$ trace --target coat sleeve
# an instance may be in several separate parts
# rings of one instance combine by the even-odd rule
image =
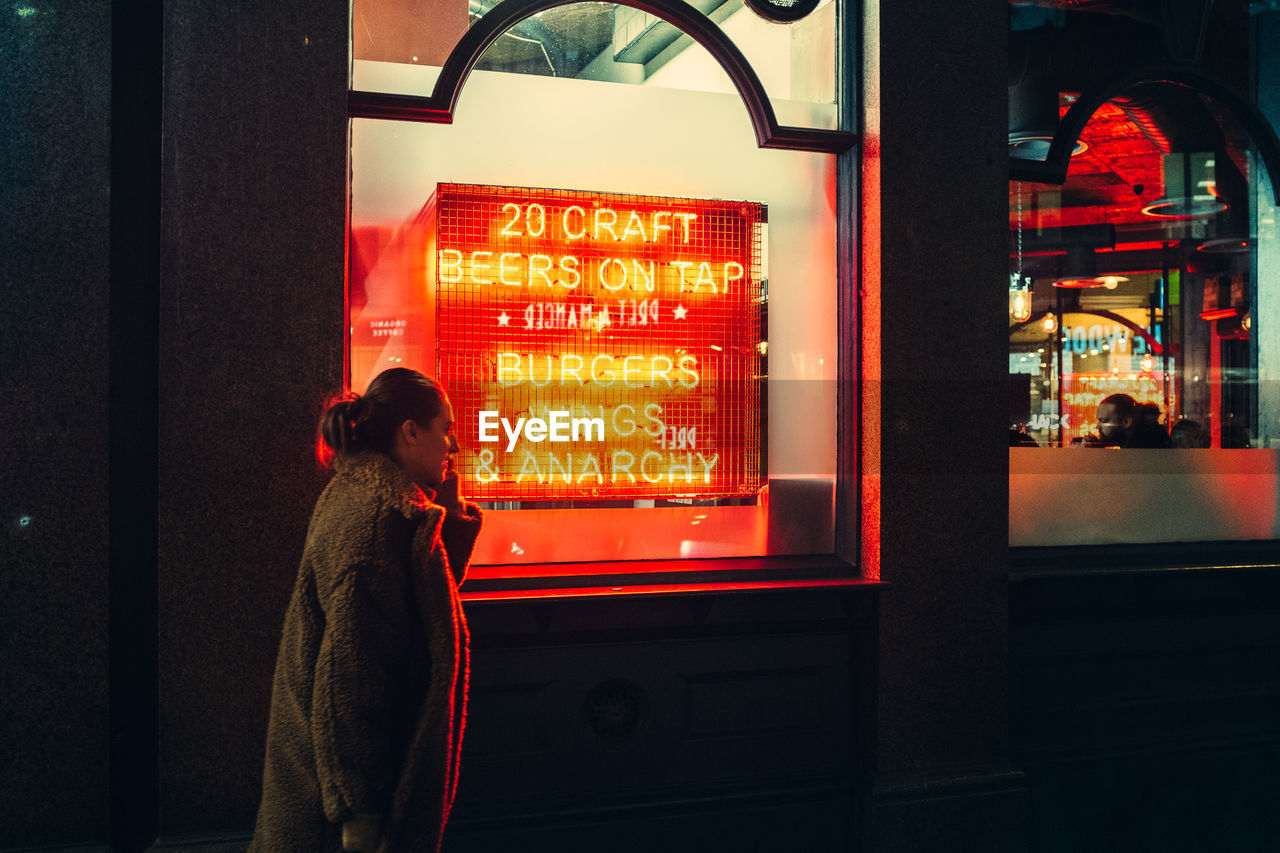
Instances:
[[[393,733],[410,618],[406,566],[393,561],[375,560],[345,568],[334,584],[325,606],[326,621],[315,669],[311,725],[323,810],[329,822],[340,823],[359,813],[385,813],[389,807],[398,771],[399,758],[394,754]]]
[[[458,585],[462,583],[469,565],[474,546],[482,525],[482,513],[477,504],[469,501],[464,501],[462,514],[450,512],[446,514],[442,523],[440,535],[450,568]]]

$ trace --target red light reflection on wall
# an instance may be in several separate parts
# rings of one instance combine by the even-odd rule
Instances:
[[[760,239],[764,210],[761,204],[441,183],[419,218],[427,340],[434,340],[434,372],[451,392],[462,450],[457,465],[469,496],[485,500],[753,495],[762,485],[761,426]]]

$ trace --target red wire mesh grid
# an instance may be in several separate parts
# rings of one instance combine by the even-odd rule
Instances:
[[[426,308],[434,339],[436,373],[451,393],[462,450],[456,464],[468,495],[483,500],[538,500],[747,496],[761,488],[761,388],[765,372],[761,347],[761,203],[441,183],[418,219],[424,227]]]

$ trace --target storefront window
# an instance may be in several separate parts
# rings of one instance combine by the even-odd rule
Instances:
[[[1010,316],[1011,440],[1044,446],[1116,444],[1120,437],[1098,433],[1097,409],[1109,395],[1124,394],[1141,406],[1148,426],[1132,429],[1120,444],[1157,447],[1162,432],[1178,448],[1239,448],[1280,446],[1280,421],[1259,406],[1259,365],[1280,355],[1270,350],[1265,327],[1280,320],[1258,311],[1259,258],[1268,250],[1258,242],[1272,222],[1258,216],[1257,201],[1270,190],[1245,132],[1213,103],[1181,86],[1147,83],[1104,104],[1084,128],[1065,185],[1016,182],[1010,184]]]
[[[1280,292],[1275,277],[1280,250],[1273,181],[1279,161],[1273,122],[1260,108],[1275,98],[1277,50],[1261,37],[1272,15],[1240,3],[1215,4],[1210,16],[1118,14],[1100,4],[1036,3],[1011,3],[1009,247],[1009,350],[1011,477],[1011,543],[1031,545],[1190,540],[1212,538],[1272,538],[1280,520],[1276,507],[1280,418],[1276,371],[1280,361]],[[1036,180],[1068,157],[1064,180]],[[1030,448],[1063,448],[1062,458]],[[1127,449],[1121,454],[1096,453],[1088,448]]]
[[[592,78],[601,45],[612,44],[615,6],[578,4],[548,10],[489,46],[466,83],[451,124],[352,119],[349,382],[359,392],[380,369],[403,364],[440,377],[449,386],[459,410],[463,488],[490,508],[477,576],[516,572],[521,564],[830,553],[834,546],[836,339],[836,154],[761,149],[737,91]],[[369,91],[421,93],[436,70],[414,62],[361,59],[361,4],[357,3],[355,88]],[[702,48],[667,48],[663,68]]]

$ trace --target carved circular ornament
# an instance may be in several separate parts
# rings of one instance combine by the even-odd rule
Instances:
[[[610,680],[596,686],[586,698],[585,709],[590,726],[597,734],[610,738],[621,738],[630,734],[641,725],[646,703],[643,691],[635,684],[622,680]]]
[[[812,12],[819,5],[819,0],[745,0],[746,5],[758,15],[773,22],[786,23],[797,21]]]

